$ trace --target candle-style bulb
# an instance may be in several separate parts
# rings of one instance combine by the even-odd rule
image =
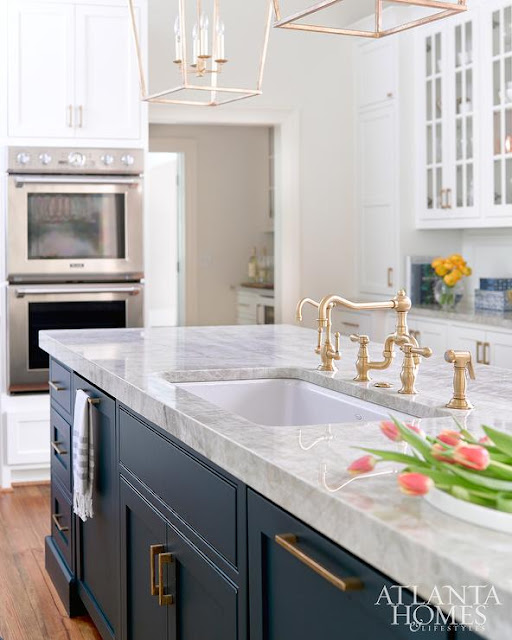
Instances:
[[[181,28],[180,19],[179,14],[176,18],[174,25],[175,41],[175,63],[181,63],[183,58],[183,48],[181,34]]]
[[[217,62],[223,62],[226,60],[225,55],[225,26],[223,21],[218,17],[216,24],[216,31],[217,35],[216,40],[216,47],[215,58]]]
[[[199,31],[197,23],[196,23],[193,28],[192,32],[193,50],[193,65],[197,65],[198,58],[199,54]]]
[[[208,33],[209,25],[209,21],[208,17],[205,13],[201,13],[199,21],[199,57],[204,58],[209,58],[209,31]]]

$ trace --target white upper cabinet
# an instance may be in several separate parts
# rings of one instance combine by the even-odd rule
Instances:
[[[398,67],[394,62],[397,56],[398,46],[396,38],[385,38],[376,42],[372,41],[359,45],[356,50],[357,59],[355,67],[357,71],[356,85],[357,97],[357,104],[359,108],[378,105],[396,99],[398,91]]]
[[[356,145],[358,186],[357,206],[359,259],[358,269],[360,294],[392,296],[400,286],[399,239],[399,194],[398,185],[399,143],[398,110],[397,101],[392,99],[396,92],[398,69],[398,49],[395,42],[383,47],[381,41],[358,45],[357,83],[359,100],[358,108],[358,136]],[[374,92],[370,83],[365,80],[372,75],[377,59],[380,79],[380,84]]]
[[[9,3],[9,81],[8,96],[9,132],[10,136],[49,137],[68,137],[74,134],[72,124],[74,96],[74,5],[38,1]]]
[[[481,61],[481,28],[478,9],[472,9],[468,13],[418,32],[417,50],[420,85],[418,89],[419,179],[418,227],[439,228],[480,226],[482,189],[481,176],[482,155],[480,149],[481,104],[480,77],[482,68]]]
[[[138,78],[127,4],[120,2],[103,5],[96,2],[59,2],[11,0],[9,6],[9,97],[8,130],[11,137],[24,137],[128,141],[135,142],[141,138],[141,108]],[[140,23],[140,6],[135,10]]]
[[[128,9],[124,7],[78,5],[76,9],[76,84],[77,136],[89,138],[138,138],[140,134],[140,93]]]

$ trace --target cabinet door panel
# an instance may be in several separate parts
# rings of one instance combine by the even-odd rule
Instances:
[[[116,450],[115,401],[81,378],[74,375],[74,390],[81,389],[93,397],[99,398],[99,404],[93,406],[92,412],[95,459],[95,476],[93,492],[93,505],[94,517],[84,522],[78,519],[78,577],[80,589],[84,589],[94,605],[105,618],[114,635],[118,627],[119,607],[119,552],[118,529],[115,523],[118,512],[118,470]],[[99,624],[95,617],[95,611],[90,611],[95,623]]]
[[[398,85],[397,63],[398,49],[396,39],[391,38],[373,42],[366,42],[360,45],[357,52],[358,58],[357,62],[358,66],[357,83],[358,107],[362,108],[394,99],[397,95]]]
[[[486,338],[486,331],[464,325],[452,325],[449,332],[450,334],[449,348],[459,350],[467,350],[471,352],[475,363],[483,363],[484,353],[484,345]]]
[[[9,45],[9,135],[14,136],[51,137],[73,137],[70,106],[74,103],[73,85],[74,51],[74,5],[43,2],[10,2],[9,7],[10,12]]]
[[[512,369],[512,336],[510,333],[492,332],[487,332],[488,355],[489,363],[493,366],[509,369]]]
[[[136,57],[134,52],[129,20],[129,14],[126,7],[115,7],[78,5],[76,11],[76,110],[77,137],[84,138],[135,139],[140,136],[140,100],[136,67]],[[137,16],[141,15],[136,8]]]
[[[414,638],[417,634],[405,625],[392,626],[394,610],[389,605],[375,606],[385,586],[393,593],[392,583],[387,579],[266,500],[249,490],[249,576],[251,588],[250,595],[250,640],[310,640],[315,637],[324,640],[367,640],[372,637],[381,640],[396,640]],[[275,535],[286,533],[296,535],[302,551],[339,577],[357,577],[363,581],[363,590],[344,593],[276,543]],[[447,640],[448,633],[423,630],[421,635]],[[410,603],[412,597],[403,592],[403,603]]]
[[[159,544],[165,546],[166,542],[166,523],[161,517],[122,477],[120,483],[121,578],[122,588],[122,640],[164,640],[168,637],[167,608],[159,606],[158,595],[151,595],[151,581],[150,546]]]
[[[175,560],[175,587],[176,607],[169,607],[170,625],[172,630],[170,636],[173,640],[236,640],[240,637],[237,630],[238,589],[186,540],[171,527],[168,528],[168,551],[172,553]],[[173,593],[171,577],[170,592]]]
[[[414,326],[419,335],[415,335],[421,347],[430,347],[436,356],[443,356],[447,346],[446,326],[442,323],[414,320]]]

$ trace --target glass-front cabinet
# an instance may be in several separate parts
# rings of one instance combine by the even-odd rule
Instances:
[[[487,105],[488,112],[492,114],[492,124],[487,122],[488,140],[492,140],[492,169],[489,173],[488,180],[492,186],[491,201],[493,216],[502,217],[510,216],[512,212],[512,3],[508,2],[494,3],[491,8],[492,12],[490,23],[486,21],[488,33],[488,45],[492,52],[491,66],[488,70],[492,83],[491,97],[492,105]]]
[[[476,62],[479,58],[479,37],[475,28],[476,16],[472,11],[453,20],[433,24],[431,28],[420,31],[418,46],[421,53],[421,107],[419,111],[421,137],[425,142],[420,145],[420,161],[419,226],[459,226],[459,220],[478,217],[478,191],[479,169],[475,146],[479,131],[475,105],[475,88],[478,84],[479,70]]]
[[[417,31],[416,40],[421,99],[417,106],[419,139],[417,228],[475,228],[512,226],[512,0],[472,0],[467,13]]]

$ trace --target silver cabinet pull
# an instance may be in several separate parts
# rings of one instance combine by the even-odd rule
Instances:
[[[50,380],[48,383],[51,388],[55,391],[58,392],[67,390],[66,389],[66,388],[61,386],[57,383],[53,381]]]
[[[389,288],[392,288],[393,286],[393,280],[394,270],[391,266],[387,271],[387,284]]]
[[[50,295],[87,294],[114,293],[121,293],[133,295],[138,295],[141,291],[141,287],[126,286],[108,287],[104,288],[91,286],[89,287],[86,286],[82,287],[63,287],[59,288],[45,287],[36,288],[26,287],[18,287],[16,290],[16,296],[20,298],[26,296]],[[50,381],[49,385],[57,391],[63,389],[56,389]]]
[[[80,176],[56,176],[34,175],[15,175],[14,180],[16,186],[21,186],[25,184],[61,184],[108,185],[137,185],[141,183],[140,178],[134,177],[124,177]]]

